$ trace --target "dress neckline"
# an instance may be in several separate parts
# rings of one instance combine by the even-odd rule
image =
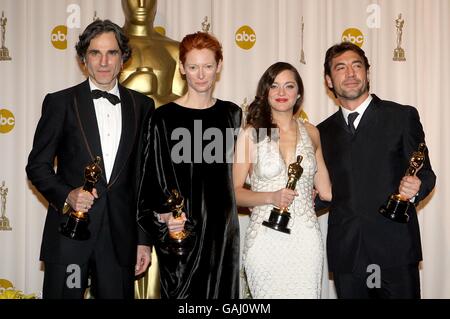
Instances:
[[[207,108],[192,108],[184,106],[179,104],[174,101],[170,102],[173,104],[182,109],[191,111],[195,112],[199,112],[206,111],[210,110],[214,108],[218,105],[220,100],[216,98],[214,104]]]
[[[298,147],[301,142],[300,124],[298,119],[295,120],[296,124],[296,137],[294,149],[294,153],[293,159],[296,160],[297,156]],[[285,169],[287,169],[290,164],[287,163],[285,158],[283,156],[280,146],[280,142],[278,142],[278,152],[282,162],[284,165]]]

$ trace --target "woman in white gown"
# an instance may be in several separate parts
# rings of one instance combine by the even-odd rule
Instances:
[[[303,100],[303,84],[299,73],[291,64],[278,62],[268,68],[259,81],[256,98],[249,107],[245,126],[238,138],[233,169],[233,175],[237,204],[242,207],[250,207],[251,213],[249,225],[246,232],[242,264],[251,298],[320,298],[324,253],[323,243],[318,221],[314,209],[314,193],[317,192],[321,199],[331,201],[331,185],[321,150],[319,133],[316,127],[299,119],[297,115]],[[262,225],[263,221],[268,220],[273,206],[280,208],[288,207],[291,216],[288,225],[291,234],[284,233]],[[286,188],[289,164],[295,162],[298,155],[303,157],[301,164],[303,172],[294,190]],[[249,180],[250,190],[244,185]]]

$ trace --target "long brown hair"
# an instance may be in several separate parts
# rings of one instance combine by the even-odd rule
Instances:
[[[292,71],[298,87],[298,93],[300,96],[294,105],[293,112],[295,115],[299,110],[303,101],[304,86],[300,75],[296,68],[290,64],[285,62],[278,62],[271,65],[264,73],[259,81],[254,101],[249,105],[246,120],[246,124],[252,126],[256,131],[256,141],[258,142],[264,139],[266,135],[271,139],[271,129],[277,128],[277,124],[273,123],[271,108],[268,99],[268,94],[271,86],[274,82],[276,77],[282,72],[286,70]]]

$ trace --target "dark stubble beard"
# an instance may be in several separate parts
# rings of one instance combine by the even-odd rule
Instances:
[[[344,90],[338,89],[340,90],[335,90],[337,97],[340,98],[347,100],[355,100],[362,96],[363,95],[368,91],[368,82],[367,79],[364,83],[364,84],[358,91],[348,90]]]

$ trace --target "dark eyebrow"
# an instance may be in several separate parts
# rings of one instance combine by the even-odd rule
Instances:
[[[337,63],[335,66],[334,64],[334,68],[337,68],[339,66],[345,66],[345,63],[344,62],[341,62]]]
[[[108,50],[107,53],[110,54],[116,54],[120,52],[118,49],[111,49],[113,50]],[[87,51],[89,52],[87,53],[100,53],[100,50],[96,49],[91,49]]]
[[[282,84],[295,83],[297,82],[294,81],[287,81]],[[272,83],[276,83],[279,84],[280,82],[275,81]]]

